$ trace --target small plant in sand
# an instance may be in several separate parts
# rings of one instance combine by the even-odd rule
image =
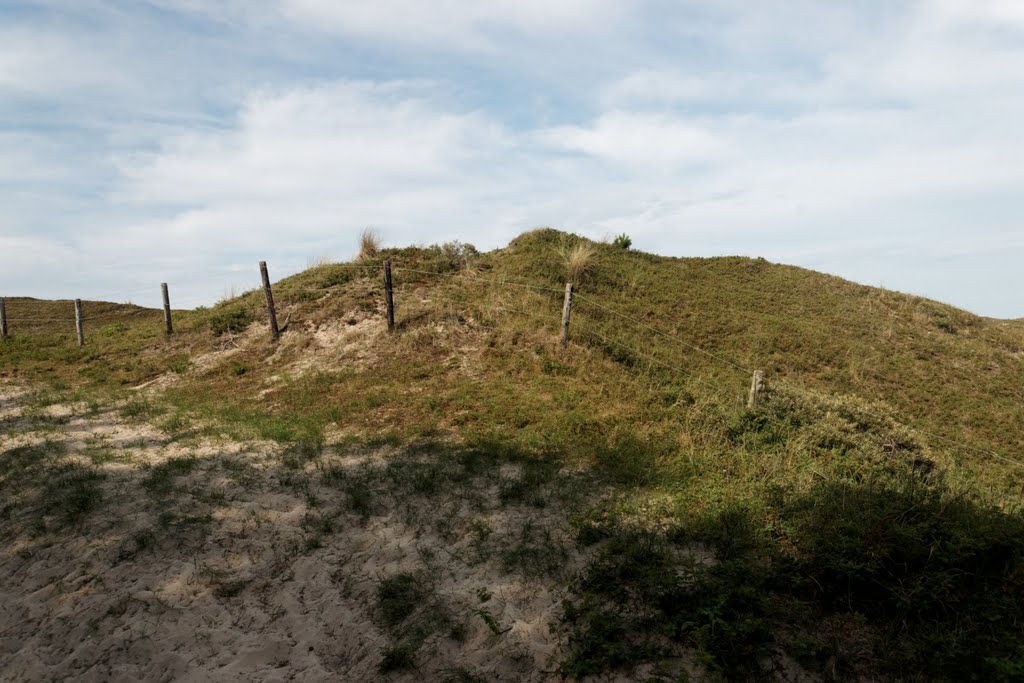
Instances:
[[[366,228],[361,232],[359,241],[360,251],[359,249],[358,260],[369,259],[377,256],[380,250],[380,237],[378,232],[372,228]]]

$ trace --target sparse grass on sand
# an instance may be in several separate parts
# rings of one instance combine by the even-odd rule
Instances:
[[[437,539],[377,576],[362,605],[384,641],[372,671],[404,671],[454,657],[443,674],[457,681],[489,673],[477,661],[460,661],[480,638],[509,638],[501,612],[480,598],[510,575],[562,593],[546,619],[557,637],[547,670],[569,677],[623,674],[739,680],[770,678],[797,671],[827,680],[1014,680],[1024,676],[1024,519],[1024,470],[1011,463],[1024,451],[1024,330],[1018,321],[992,321],[941,304],[753,258],[671,259],[539,229],[487,255],[461,244],[377,251],[395,263],[398,334],[384,333],[379,263],[327,264],[275,283],[275,295],[292,324],[278,345],[270,341],[258,291],[180,316],[180,333],[165,340],[158,323],[128,318],[115,334],[90,336],[81,350],[63,329],[16,335],[0,345],[0,377],[35,387],[17,424],[33,424],[52,438],[68,425],[44,420],[46,406],[76,402],[99,409],[117,400],[123,419],[157,425],[169,447],[187,448],[205,438],[272,445],[276,460],[254,467],[232,457],[214,469],[184,453],[139,469],[138,486],[165,517],[123,539],[133,558],[161,551],[160,533],[174,527],[198,545],[219,527],[209,507],[265,487],[302,504],[301,533],[281,556],[337,552],[337,539],[388,516]],[[48,533],[64,533],[102,515],[123,462],[96,451],[82,468],[52,480],[72,504],[37,514]],[[8,533],[21,537],[20,509],[46,510],[47,490],[9,473],[20,502],[5,507]],[[59,456],[0,444],[13,472],[43,472]],[[556,343],[565,277],[581,282],[567,350]],[[403,587],[418,590],[424,611],[395,616],[387,605]],[[758,410],[744,408],[753,367],[767,371],[767,395]],[[250,589],[232,576],[207,574],[225,599],[244,598]],[[451,566],[489,568],[458,590],[444,579]],[[227,492],[197,492],[194,477],[216,471]],[[356,463],[330,461],[328,454],[381,454]],[[585,255],[575,271],[568,257],[579,247]],[[142,396],[123,388],[154,381]],[[275,525],[256,511],[249,525]]]

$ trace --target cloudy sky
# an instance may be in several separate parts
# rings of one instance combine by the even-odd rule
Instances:
[[[314,257],[350,258],[361,228],[375,226],[389,245],[465,240],[483,249],[501,246],[523,230],[548,225],[598,238],[626,231],[639,249],[672,255],[749,254],[834,273],[865,283],[926,295],[990,316],[1024,317],[1024,3],[1017,0],[758,0],[0,0],[0,294],[113,299],[155,305],[160,281],[170,281],[175,305],[205,304],[258,283],[257,260],[266,259],[275,277],[300,270]]]

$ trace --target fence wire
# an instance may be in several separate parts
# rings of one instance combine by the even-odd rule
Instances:
[[[711,352],[699,345],[577,292],[573,296],[573,302],[581,302],[611,316],[617,317],[633,327],[664,338],[727,367],[752,375],[754,369],[718,353]],[[431,271],[399,265],[392,265],[391,272],[402,272],[441,278],[450,277],[499,287],[524,289],[537,292],[562,295],[563,289],[521,281],[480,277],[460,271]],[[583,335],[593,335],[608,345],[618,347],[652,364],[682,375],[718,393],[722,388],[675,364],[669,363],[607,336],[596,329],[596,325],[588,324]],[[993,458],[1010,465],[1024,467],[1024,462],[1016,459],[902,422],[890,416],[862,410],[867,415],[881,421],[891,420],[895,424],[956,447]],[[307,294],[325,295],[344,289],[349,282],[323,287],[281,287],[280,296],[283,300],[280,305],[292,307],[300,305],[306,301],[286,301],[290,297]],[[83,322],[114,318],[127,318],[145,314],[163,317],[163,310],[159,308],[140,308],[130,312],[111,312],[82,317]],[[67,318],[29,318],[7,317],[8,328],[21,324],[40,325],[63,323],[73,326],[76,319],[71,315]],[[383,260],[375,260],[360,263],[346,264],[328,264],[328,268],[346,268],[371,272],[383,266]],[[516,307],[494,306],[491,310],[511,312],[550,323],[554,318]],[[809,393],[819,393],[787,378],[768,378],[767,382]],[[410,292],[413,283],[401,283],[391,291],[398,293]],[[590,321],[587,317],[576,315],[577,324]],[[131,291],[135,293],[152,290],[147,288]],[[678,326],[682,321],[668,320]]]

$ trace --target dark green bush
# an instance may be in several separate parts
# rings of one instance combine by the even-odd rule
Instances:
[[[571,653],[562,665],[565,675],[582,676],[678,657],[688,649],[702,653],[707,665],[734,681],[768,676],[763,667],[773,653],[786,652],[808,668],[835,680],[882,672],[896,680],[997,681],[1021,680],[1024,660],[1024,515],[1006,512],[951,491],[944,483],[911,473],[898,476],[883,473],[856,481],[831,475],[804,493],[776,490],[765,496],[765,508],[731,505],[680,525],[673,533],[659,536],[612,525],[579,524],[582,541],[609,539],[573,585],[575,596],[564,603],[563,618]],[[698,562],[694,547],[713,551],[714,560]]]
[[[209,322],[211,330],[215,336],[220,336],[226,333],[239,333],[243,331],[256,319],[251,310],[239,307],[234,307],[218,311],[210,315]]]

